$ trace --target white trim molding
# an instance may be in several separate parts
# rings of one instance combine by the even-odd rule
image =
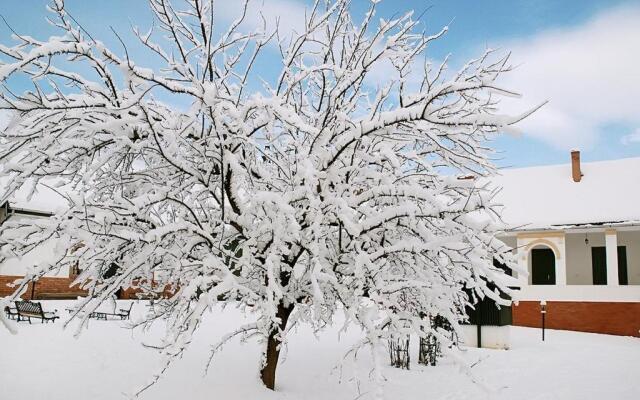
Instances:
[[[617,231],[614,229],[606,229],[605,232],[606,260],[607,286],[619,286],[618,267],[617,239]]]
[[[640,285],[617,286],[601,285],[569,285],[560,287],[556,285],[532,285],[523,287],[513,295],[514,301],[573,301],[596,302],[640,302]]]

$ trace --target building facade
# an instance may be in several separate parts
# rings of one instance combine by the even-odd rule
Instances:
[[[580,153],[572,152],[572,164],[553,166],[505,170],[496,182],[502,189],[495,197],[504,207],[503,217],[511,228],[499,238],[513,249],[520,272],[515,273],[519,288],[517,302],[512,308],[512,321],[515,326],[541,327],[541,302],[546,302],[546,326],[551,329],[560,329],[640,337],[640,187],[640,158],[636,158],[580,164]]]
[[[23,299],[71,299],[88,294],[85,290],[73,285],[78,271],[67,268],[61,268],[57,271],[49,273],[42,277],[36,282],[31,282],[22,296]],[[31,267],[36,264],[54,259],[53,243],[41,246],[35,250],[31,254],[20,259],[15,258],[9,259],[0,265],[0,297],[8,296],[14,293],[16,287],[12,285],[29,273]],[[8,201],[0,205],[0,224],[10,218],[14,220],[22,220],[28,223],[44,218],[49,218],[52,214],[48,212],[34,209],[13,207]]]

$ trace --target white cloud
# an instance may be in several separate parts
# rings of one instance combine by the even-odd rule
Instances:
[[[599,140],[607,141],[606,132],[601,132],[602,126],[609,123],[640,124],[640,113],[637,108],[640,103],[640,39],[640,6],[622,7],[604,12],[582,25],[567,29],[546,31],[528,38],[514,40],[500,45],[513,51],[513,63],[520,66],[504,78],[503,85],[524,94],[523,99],[505,102],[506,110],[513,112],[548,99],[549,104],[518,126],[528,135],[541,139],[559,149],[581,148],[586,149],[592,148]]]
[[[636,144],[634,143],[640,144],[640,128],[638,128],[632,133],[626,135],[621,138],[621,142],[623,145]]]

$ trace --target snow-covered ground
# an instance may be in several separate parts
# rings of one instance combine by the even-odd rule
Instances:
[[[385,397],[389,399],[563,399],[640,399],[640,339],[634,338],[548,330],[546,342],[541,343],[539,329],[512,328],[512,350],[467,349],[462,357],[472,365],[473,379],[461,372],[459,366],[446,359],[437,367],[423,367],[413,363],[410,371],[385,368]],[[157,384],[141,395],[141,399],[226,399],[370,399],[374,394],[369,377],[372,359],[364,352],[356,365],[347,362],[342,369],[334,368],[347,348],[357,340],[359,332],[353,328],[338,339],[337,328],[330,328],[315,338],[308,328],[302,326],[291,336],[284,361],[279,367],[276,393],[263,389],[258,378],[259,347],[255,342],[229,344],[216,357],[208,374],[203,376],[209,345],[245,318],[236,310],[228,308],[223,312],[212,313],[204,322],[189,350]],[[140,345],[141,341],[152,342],[161,336],[161,327],[145,332],[123,329],[121,321],[92,321],[89,328],[76,340],[70,330],[62,330],[62,324],[21,323],[19,334],[15,336],[0,328],[0,399],[99,400],[125,398],[155,373],[159,357],[155,352]],[[44,302],[45,309],[64,309],[64,302]],[[132,314],[143,312],[144,303],[136,303]]]

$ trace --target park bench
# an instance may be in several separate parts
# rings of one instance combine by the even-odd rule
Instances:
[[[17,321],[28,320],[31,324],[31,318],[40,318],[42,322],[47,322],[51,321],[55,322],[55,319],[60,318],[52,312],[47,312],[43,311],[41,303],[28,301],[17,301],[15,302],[17,313]]]
[[[128,320],[130,317],[130,313],[132,309],[133,303],[132,301],[128,309],[123,308],[119,309],[119,314],[123,320]]]
[[[118,317],[122,320],[129,320],[131,310],[133,305],[132,301],[128,309],[124,308],[120,308],[117,313],[112,313],[99,311],[95,311],[91,313],[89,317],[98,319],[107,320],[108,316]]]
[[[18,315],[17,309],[15,307],[5,306],[4,310],[6,314],[9,319],[17,319]]]

